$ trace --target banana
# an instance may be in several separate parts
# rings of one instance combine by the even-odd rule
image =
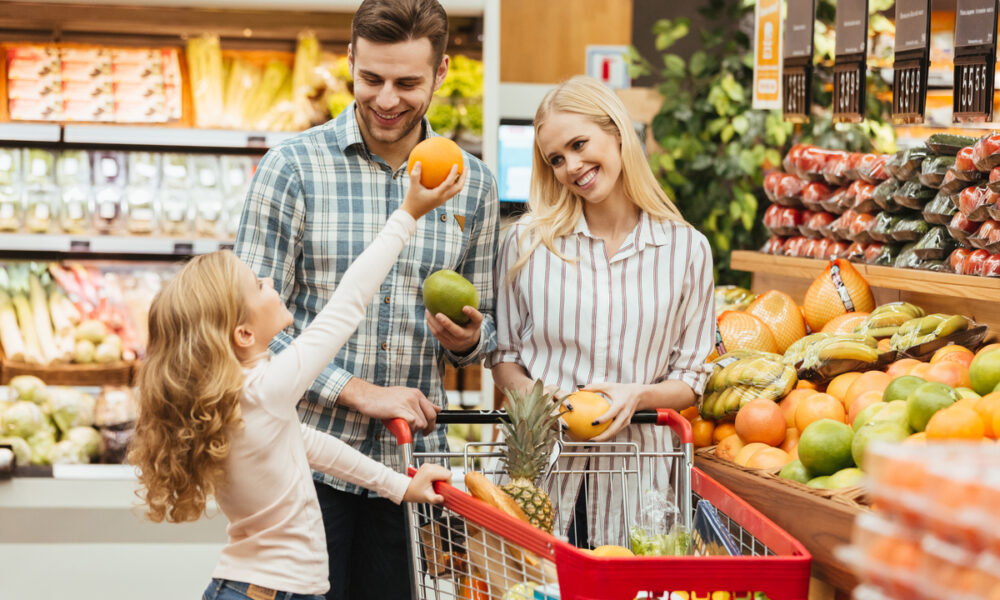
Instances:
[[[933,333],[937,337],[943,337],[958,332],[967,330],[969,326],[968,319],[962,315],[952,315],[939,324]]]
[[[744,373],[744,377],[740,383],[760,387],[764,387],[770,384],[780,377],[783,371],[784,367],[783,363],[771,361],[764,359],[754,359],[753,364],[749,365]]]
[[[878,358],[878,353],[877,349],[861,342],[847,341],[836,341],[824,345],[818,352],[818,360],[824,362],[839,359],[843,359],[858,360],[864,362],[875,362]]]
[[[725,390],[719,398],[719,402],[717,406],[717,410],[720,414],[720,418],[729,413],[738,411],[741,404],[742,392],[744,388],[732,387]]]
[[[719,394],[718,392],[713,392],[704,396],[699,406],[699,415],[706,420],[713,420],[716,418],[715,411],[715,407]]]
[[[940,325],[948,319],[950,315],[936,313],[921,318],[919,324],[917,331],[917,335],[927,335],[935,332]]]
[[[806,336],[794,342],[787,348],[782,361],[786,364],[794,365],[803,359],[806,351],[811,345],[829,337],[828,333],[817,332]]]
[[[862,332],[878,340],[879,339],[890,338],[898,332],[899,328],[898,326],[883,326],[879,327],[866,329]]]

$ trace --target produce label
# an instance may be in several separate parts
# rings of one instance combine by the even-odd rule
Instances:
[[[777,109],[781,107],[780,95],[781,87],[781,0],[759,0],[755,7],[755,43],[752,104],[754,109]]]

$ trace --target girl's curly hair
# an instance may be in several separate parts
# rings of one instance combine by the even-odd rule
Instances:
[[[153,521],[183,522],[197,520],[205,511],[206,503],[224,476],[224,464],[229,453],[231,432],[243,425],[239,404],[244,374],[231,342],[235,327],[246,319],[245,303],[240,290],[240,261],[231,251],[221,251],[193,258],[154,298],[149,313],[149,339],[146,358],[139,374],[139,416],[128,456],[129,462],[139,467],[140,495],[148,506],[147,516]]]

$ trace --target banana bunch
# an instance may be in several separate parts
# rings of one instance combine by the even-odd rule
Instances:
[[[801,368],[812,368],[820,366],[834,360],[854,360],[866,363],[872,363],[877,362],[879,353],[877,347],[877,341],[874,337],[863,334],[852,333],[832,335],[811,346],[807,352]]]
[[[893,302],[878,306],[870,314],[867,320],[855,329],[855,333],[866,334],[878,339],[890,338],[897,333],[901,325],[911,320],[926,316],[924,310],[908,302]]]
[[[796,370],[793,366],[783,364],[780,355],[749,350],[738,350],[726,354],[713,361],[714,370],[708,381],[699,410],[703,419],[718,420],[736,413],[742,405],[755,398],[761,397],[776,400],[790,392],[797,382]]]
[[[967,330],[970,325],[969,319],[962,315],[951,315],[937,313],[917,318],[911,319],[899,326],[898,330],[892,337],[890,341],[890,349],[901,351],[958,332]]]
[[[795,366],[804,361],[807,352],[813,345],[831,336],[829,333],[818,332],[807,335],[792,343],[786,350],[782,358],[782,362],[787,365]]]

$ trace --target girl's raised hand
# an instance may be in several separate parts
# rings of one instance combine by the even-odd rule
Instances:
[[[433,485],[435,481],[443,481],[450,482],[452,474],[449,470],[437,464],[428,463],[421,466],[411,480],[403,496],[404,501],[409,502],[439,504],[443,502],[443,497],[435,492]]]
[[[453,166],[445,180],[435,188],[428,189],[421,184],[420,177],[422,166],[420,162],[416,162],[409,174],[410,180],[410,186],[401,208],[411,214],[414,218],[418,219],[435,208],[441,205],[461,191],[464,186],[467,170],[465,168],[459,175],[457,166]]]

